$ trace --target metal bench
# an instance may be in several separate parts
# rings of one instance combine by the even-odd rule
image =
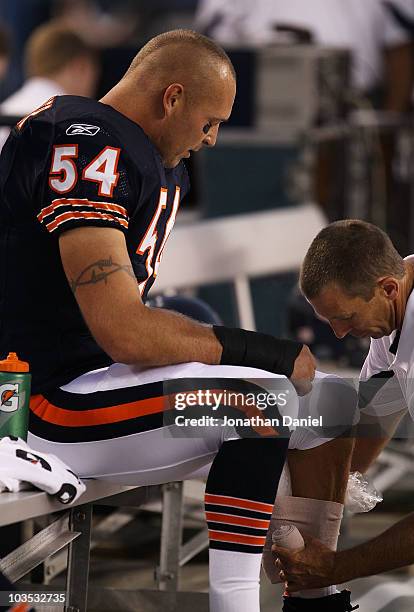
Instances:
[[[88,589],[89,559],[90,553],[92,508],[94,503],[109,505],[131,505],[138,506],[148,499],[147,487],[126,487],[98,480],[88,480],[86,491],[75,504],[68,506],[63,505],[52,497],[43,492],[36,490],[0,494],[0,527],[56,513],[53,522],[0,560],[0,570],[13,583],[23,577],[53,554],[68,546],[68,566],[66,582],[66,610],[73,612],[85,612]],[[38,590],[39,586],[30,585],[29,590]],[[42,585],[42,591],[53,590]]]
[[[66,604],[47,608],[49,612],[85,612],[89,610],[109,611],[172,612],[190,612],[196,607],[199,612],[208,612],[208,593],[178,592],[179,568],[201,549],[197,545],[197,537],[182,546],[182,513],[180,509],[183,492],[183,483],[169,483],[163,486],[131,487],[117,485],[101,480],[87,480],[87,490],[75,504],[66,507],[45,493],[35,490],[16,493],[0,493],[0,527],[44,517],[51,519],[51,523],[0,560],[0,571],[13,583],[19,580],[40,565],[46,563],[45,581],[41,584],[24,583],[18,585],[18,590],[49,592],[60,590],[50,584],[50,578],[57,575],[67,567],[66,582]],[[128,508],[150,507],[162,494],[162,543],[159,566],[156,575],[158,589],[118,589],[89,586],[89,565],[90,551],[96,536],[112,533],[135,517],[134,513],[118,511],[105,518],[92,530],[92,509],[94,504]]]

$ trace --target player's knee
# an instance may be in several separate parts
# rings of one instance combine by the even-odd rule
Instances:
[[[289,448],[293,449],[306,450],[326,443],[333,439],[347,436],[358,419],[358,400],[356,388],[349,382],[335,375],[315,379],[312,391],[305,399],[300,401],[299,408],[299,418],[303,420],[304,425],[297,428],[292,434]]]
[[[351,382],[334,375],[316,381],[315,386],[315,394],[312,393],[309,404],[309,409],[310,417],[316,421],[314,428],[315,432],[324,437],[336,438],[344,434],[351,429],[357,420],[358,414],[358,398],[357,391]]]

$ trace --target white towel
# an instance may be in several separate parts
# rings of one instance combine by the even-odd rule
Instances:
[[[34,486],[56,497],[61,503],[66,504],[76,501],[86,490],[86,486],[69,467],[54,455],[40,452],[31,449],[23,439],[9,436],[0,439],[0,492],[4,491],[17,492]]]

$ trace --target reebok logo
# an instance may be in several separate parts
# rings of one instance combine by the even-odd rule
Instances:
[[[93,136],[97,134],[100,129],[100,127],[92,125],[86,124],[73,124],[66,129],[66,135],[80,135]]]

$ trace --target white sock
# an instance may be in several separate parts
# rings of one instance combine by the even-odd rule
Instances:
[[[209,590],[210,600],[210,612],[260,612],[259,595],[261,555],[257,554],[242,553],[223,550],[209,549],[209,566],[210,586]]]
[[[269,539],[271,543],[271,532],[276,528],[282,525],[292,524],[296,526],[298,530],[307,533],[320,540],[332,550],[336,550],[344,507],[341,503],[289,496],[277,497],[266,541],[265,549],[268,557]],[[327,588],[304,590],[295,593],[294,597],[311,598],[324,597],[338,592],[335,584]],[[279,540],[281,546],[285,545]]]

